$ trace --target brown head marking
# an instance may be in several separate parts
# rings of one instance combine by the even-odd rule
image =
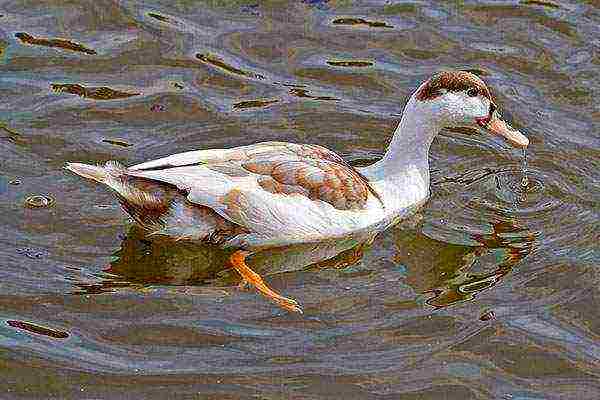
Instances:
[[[443,94],[442,90],[451,91],[464,91],[470,89],[474,89],[478,91],[478,94],[491,100],[491,96],[489,90],[483,81],[475,75],[466,71],[445,71],[435,75],[426,82],[418,91],[415,97],[420,101],[432,100]]]

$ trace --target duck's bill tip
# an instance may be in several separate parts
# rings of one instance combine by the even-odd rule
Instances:
[[[491,133],[495,135],[500,136],[506,140],[510,144],[514,147],[523,148],[527,148],[529,144],[529,139],[520,132],[514,129],[504,121],[497,117],[493,117],[489,122],[484,128]]]

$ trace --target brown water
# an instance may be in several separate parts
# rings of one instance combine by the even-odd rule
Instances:
[[[3,1],[0,6],[0,172],[0,326],[1,398],[110,399],[192,398],[219,399],[600,399],[599,143],[600,5],[597,1],[551,1],[472,2],[459,6],[444,2],[399,2],[299,1],[294,3],[234,1]],[[526,187],[521,186],[521,153],[487,137],[444,131],[431,146],[432,196],[418,219],[382,233],[361,258],[351,249],[330,260],[303,267],[352,246],[340,243],[335,251],[307,246],[257,255],[253,262],[274,288],[304,304],[305,315],[289,315],[254,293],[236,290],[237,276],[224,268],[227,255],[205,247],[147,239],[129,225],[113,197],[105,190],[60,169],[66,161],[102,162],[112,159],[131,164],[176,152],[272,140],[317,143],[335,150],[352,162],[365,164],[380,157],[411,91],[435,71],[449,67],[473,70],[487,80],[506,118],[530,137]]]

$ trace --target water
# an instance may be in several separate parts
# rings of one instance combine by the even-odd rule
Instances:
[[[600,10],[595,2],[468,2],[464,6],[442,2],[385,2],[303,1],[288,5],[277,2],[153,1],[18,2],[0,2],[0,244],[0,294],[1,398],[68,398],[371,399],[600,399],[600,314],[598,234],[599,164],[598,55]],[[407,98],[420,82],[442,67],[469,69],[483,76],[507,120],[531,139],[526,156],[487,136],[444,130],[431,148],[432,196],[418,216],[382,233],[360,256],[350,241],[264,252],[249,260],[273,288],[303,304],[304,316],[287,314],[253,292],[237,290],[238,277],[226,267],[227,253],[188,243],[150,240],[129,224],[110,193],[61,169],[66,161],[101,162],[112,159],[129,165],[179,151],[240,145],[266,140],[318,143],[335,150],[357,166],[373,162],[382,155]]]

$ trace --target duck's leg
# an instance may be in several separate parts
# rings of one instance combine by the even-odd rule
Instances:
[[[246,265],[245,261],[246,257],[253,253],[239,249],[230,256],[230,261],[232,265],[241,276],[245,283],[253,286],[262,294],[276,303],[283,308],[290,311],[302,313],[302,309],[296,301],[292,299],[284,297],[275,292],[266,285],[260,275],[255,272]]]

